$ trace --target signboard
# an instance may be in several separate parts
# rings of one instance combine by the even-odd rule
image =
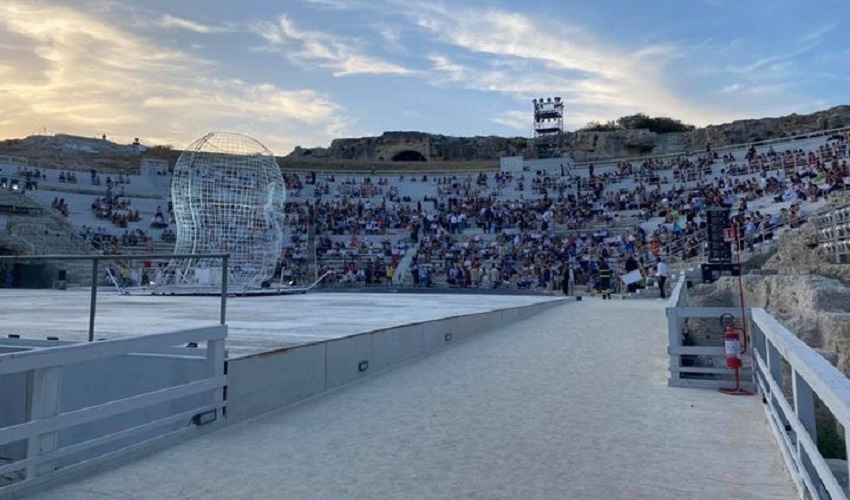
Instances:
[[[501,172],[522,173],[523,171],[523,156],[515,156],[513,157],[502,157],[500,160],[500,168]]]
[[[621,278],[624,284],[629,285],[638,282],[644,278],[639,270],[634,270],[621,276]]]

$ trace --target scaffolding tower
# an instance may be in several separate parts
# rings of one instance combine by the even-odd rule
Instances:
[[[533,121],[534,151],[537,158],[551,158],[561,156],[564,135],[563,118],[564,103],[560,97],[533,99]]]

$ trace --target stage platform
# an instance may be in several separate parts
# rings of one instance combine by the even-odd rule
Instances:
[[[317,292],[300,295],[274,295],[227,298],[227,323],[229,327],[227,347],[231,359],[303,344],[341,338],[381,329],[564,299],[556,296],[524,295],[485,295],[416,293],[328,293]],[[99,289],[96,311],[95,339],[113,339],[218,324],[221,299],[213,296],[176,296],[120,295],[113,289]],[[42,339],[55,336],[62,340],[87,340],[90,293],[88,289],[66,290],[40,290],[2,289],[0,295],[3,312],[0,335],[18,334],[23,338]]]

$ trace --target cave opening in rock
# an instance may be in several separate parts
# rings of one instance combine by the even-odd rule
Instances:
[[[424,162],[428,160],[420,153],[416,151],[410,150],[405,150],[395,154],[392,158],[392,161],[409,162]]]

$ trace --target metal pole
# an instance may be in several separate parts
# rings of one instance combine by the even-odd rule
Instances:
[[[835,257],[835,263],[840,265],[841,261],[839,243],[838,230],[837,215],[834,209],[829,215],[832,226],[833,242]]]
[[[222,283],[221,294],[220,325],[226,325],[226,309],[227,301],[228,279],[229,272],[228,268],[229,264],[229,254],[222,257],[222,276],[221,283]]]
[[[90,342],[94,341],[94,329],[96,308],[97,292],[98,265],[99,261],[98,258],[93,258],[92,273],[90,308],[90,313],[88,335],[88,341]]]

